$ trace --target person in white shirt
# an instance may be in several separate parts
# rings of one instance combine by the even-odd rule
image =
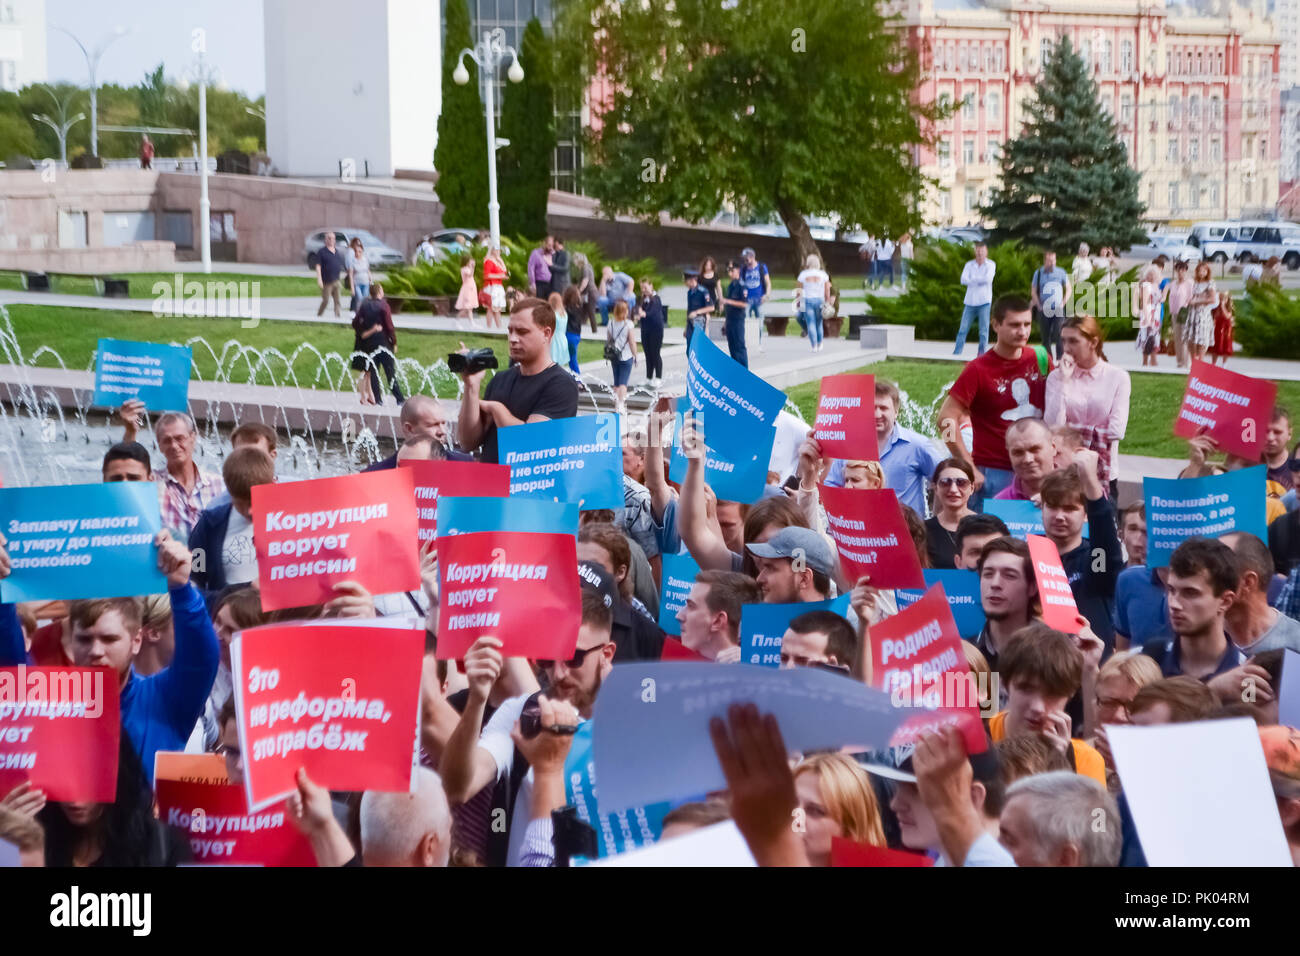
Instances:
[[[895,243],[886,236],[880,242],[877,255],[877,262],[878,287],[884,287],[886,283],[885,277],[888,276],[888,284],[892,286],[895,282],[893,263],[893,257],[895,250]]]
[[[960,355],[964,349],[972,320],[979,319],[979,340],[978,355],[983,355],[988,346],[990,314],[992,299],[992,286],[996,269],[995,261],[989,259],[986,243],[979,242],[974,246],[975,258],[965,264],[959,281],[966,287],[963,310],[954,350],[954,355]]]
[[[827,294],[830,280],[828,274],[822,269],[820,258],[815,254],[811,254],[806,258],[805,269],[797,276],[797,282],[802,294],[802,304],[805,320],[808,326],[808,335],[813,352],[822,351],[823,333],[822,307]]]
[[[1090,246],[1086,243],[1080,243],[1076,256],[1072,264],[1070,279],[1072,286],[1077,290],[1088,281],[1094,270],[1092,261],[1090,257]]]
[[[911,232],[905,232],[900,238],[898,244],[898,250],[900,254],[900,280],[903,293],[907,292],[907,284],[912,261],[914,257],[914,250]]]

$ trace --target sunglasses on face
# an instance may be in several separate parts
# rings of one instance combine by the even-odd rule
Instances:
[[[585,649],[577,648],[572,658],[563,662],[568,669],[576,669],[581,667],[587,655],[595,651],[600,650],[610,642],[605,642],[594,647]],[[536,663],[540,668],[549,670],[555,666],[557,662],[555,659],[537,659]]]
[[[963,477],[943,477],[938,480],[937,484],[941,487],[948,487],[964,489],[970,485],[970,479]]]

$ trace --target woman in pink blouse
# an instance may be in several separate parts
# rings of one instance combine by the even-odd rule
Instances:
[[[1098,452],[1098,479],[1109,488],[1112,500],[1117,493],[1118,465],[1118,443],[1125,435],[1130,409],[1130,380],[1128,372],[1109,363],[1105,358],[1101,330],[1095,318],[1085,315],[1077,315],[1066,319],[1061,336],[1066,356],[1047,378],[1044,421],[1051,427],[1065,425],[1078,431],[1086,447]]]

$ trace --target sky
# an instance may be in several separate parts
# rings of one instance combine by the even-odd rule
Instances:
[[[266,92],[263,32],[263,0],[46,0],[48,73],[50,80],[86,84],[88,75],[85,56],[69,36],[52,28],[59,26],[72,31],[91,52],[120,25],[131,31],[111,44],[101,58],[97,78],[101,84],[137,85],[162,61],[168,78],[179,78],[195,59],[190,35],[195,27],[205,28],[208,63],[218,69],[225,84],[254,98]]]

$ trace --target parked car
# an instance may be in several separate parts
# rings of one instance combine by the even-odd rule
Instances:
[[[1164,255],[1171,261],[1199,262],[1202,253],[1196,246],[1189,244],[1187,235],[1170,233],[1150,233],[1147,243],[1134,246],[1125,251],[1123,255],[1128,258],[1136,258],[1149,261],[1160,255]]]
[[[1228,221],[1197,222],[1187,241],[1200,249],[1203,258],[1220,264],[1232,260],[1243,263],[1264,261],[1276,255],[1290,270],[1300,269],[1300,225],[1278,220]]]
[[[341,250],[354,238],[360,238],[363,244],[367,259],[372,268],[405,264],[405,258],[401,252],[388,245],[372,233],[365,230],[348,228],[320,229],[306,236],[304,249],[308,268],[315,269],[317,262],[317,252],[324,247],[326,232],[333,232],[336,240],[336,248]]]
[[[940,229],[938,235],[941,240],[964,243],[987,242],[987,231],[981,226],[954,226]]]

